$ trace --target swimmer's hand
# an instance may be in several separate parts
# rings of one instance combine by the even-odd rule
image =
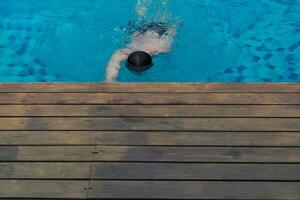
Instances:
[[[120,66],[121,66],[120,62],[115,62],[111,61],[107,66],[106,73],[106,78],[105,82],[110,83],[111,83],[115,82],[119,73]]]
[[[116,78],[110,77],[106,77],[105,83],[114,83]]]
[[[120,68],[121,66],[121,62],[125,60],[132,52],[132,50],[128,49],[121,49],[117,51],[116,51],[114,55],[112,57],[107,66],[106,71],[106,78],[105,82],[110,83],[115,82],[119,73]]]

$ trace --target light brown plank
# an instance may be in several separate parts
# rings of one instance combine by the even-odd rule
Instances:
[[[239,147],[153,147],[111,146],[98,146],[97,149],[98,153],[95,157],[95,161],[123,161],[158,162],[230,162],[252,162],[271,163],[275,162],[286,163],[295,162],[300,163],[300,148],[280,148],[276,147],[268,148]]]
[[[122,130],[130,130],[135,131],[139,130],[170,131],[174,130],[181,131],[300,131],[300,118],[1,118],[0,123],[0,130],[113,130],[117,131]]]
[[[45,181],[37,180],[0,180],[0,198],[26,198],[30,199],[37,198],[64,198],[77,199],[81,198],[82,199],[86,198],[87,194],[87,190],[83,189],[88,186],[88,181],[61,181],[49,180]]]
[[[180,145],[189,146],[193,145],[198,146],[279,146],[300,146],[300,132],[171,132],[167,132],[127,131],[0,131],[0,145],[146,145]]]
[[[276,93],[207,93],[137,93],[133,94],[129,93],[56,93],[0,93],[0,104],[51,104],[128,104],[199,104],[270,104],[300,104],[300,93],[288,93],[284,94]]]
[[[96,148],[92,146],[0,146],[0,160],[3,161],[92,161],[93,157],[93,152]]]
[[[89,193],[89,197],[92,198],[135,199],[267,199],[272,200],[291,199],[298,200],[300,195],[300,182],[226,182],[220,181],[212,182],[178,181],[180,182],[172,181],[167,181],[163,182],[157,181],[93,181],[92,184],[93,189]]]
[[[0,117],[6,116],[17,117],[41,117],[39,116],[46,117],[50,116],[53,117],[66,117],[74,116],[85,117],[89,116],[106,117],[300,117],[300,105],[79,105],[6,105],[0,105]]]
[[[86,180],[90,179],[90,175],[92,167],[92,162],[7,162],[9,163],[4,162],[0,162],[0,179],[86,179]]]
[[[280,181],[287,180],[300,181],[300,164],[213,164],[183,163],[95,163],[92,178],[95,179],[112,179],[116,180],[120,179],[125,180],[188,180],[267,180]]]
[[[95,83],[21,83],[0,83],[0,92],[125,92],[123,91],[130,92],[193,92],[197,93],[206,92],[225,92],[223,91],[232,92],[279,92],[283,93],[290,92],[300,92],[300,84],[296,83],[115,83],[111,84]]]

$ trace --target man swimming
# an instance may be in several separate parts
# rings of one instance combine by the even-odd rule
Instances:
[[[145,23],[136,29],[131,35],[130,44],[126,47],[122,49],[117,50],[111,58],[107,66],[106,71],[106,82],[115,82],[119,73],[120,68],[123,61],[127,59],[127,67],[133,71],[137,72],[141,72],[147,70],[152,63],[152,56],[154,56],[163,53],[168,53],[171,49],[173,38],[176,34],[175,27],[168,28],[166,24],[162,23],[156,23]]]

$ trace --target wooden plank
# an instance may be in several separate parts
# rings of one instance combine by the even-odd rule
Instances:
[[[103,117],[300,117],[300,105],[79,105],[81,106],[75,105],[0,105],[0,117],[32,117],[30,116],[39,117],[69,117],[73,116],[82,117],[92,116]]]
[[[1,118],[0,123],[0,130],[116,130],[114,131],[129,130],[136,131],[141,130],[164,131],[171,131],[175,130],[180,131],[300,131],[300,118]]]
[[[120,161],[124,162],[128,161],[149,162],[225,162],[259,162],[270,163],[274,162],[287,163],[293,162],[297,163],[300,162],[300,148],[274,148],[276,147],[268,148],[233,147],[152,147],[119,146],[118,146],[97,146],[97,153],[95,156],[95,161]],[[7,161],[92,161],[94,151],[92,146],[0,146],[0,159],[2,162]]]
[[[146,145],[173,145],[196,146],[300,146],[300,132],[178,132],[174,131],[166,132],[128,131],[0,131],[0,145]]]
[[[0,180],[0,198],[26,198],[30,199],[37,198],[60,198],[83,199],[87,197],[87,190],[84,189],[88,186],[88,181],[67,181],[49,180],[45,181],[37,180]]]
[[[56,93],[0,93],[0,104],[10,105],[11,104],[62,104],[60,105],[69,104],[177,104],[218,104],[282,104],[300,104],[300,93],[288,93],[284,94],[276,93],[203,93],[137,93],[133,94],[129,93]]]
[[[0,146],[0,159],[3,163],[3,161],[92,161],[95,148],[94,146]]]
[[[92,181],[92,185],[93,189],[88,193],[90,198],[125,199],[267,199],[271,200],[292,199],[298,200],[300,195],[300,182],[230,182],[218,181],[214,182],[198,181],[200,182],[192,181]]]
[[[146,162],[215,162],[213,163],[222,162],[226,163],[237,162],[247,162],[276,163],[300,163],[300,148],[270,147],[271,148],[235,147],[155,147],[133,146],[97,146],[97,153],[95,157],[95,161],[116,161],[129,162],[133,161]]]
[[[179,180],[237,180],[284,181],[300,181],[300,164],[213,164],[183,163],[110,163],[96,162],[95,161],[91,178],[95,180]],[[0,179],[48,179],[60,179],[67,180],[90,179],[91,164],[93,163],[87,162],[6,162],[0,162]]]
[[[225,92],[223,91],[232,92],[279,92],[283,93],[288,92],[300,92],[300,84],[296,83],[115,83],[111,84],[95,83],[21,83],[0,83],[0,92],[125,92],[123,91],[130,92],[193,92],[197,93],[206,92]]]
[[[300,164],[213,164],[183,163],[102,163],[96,162],[93,170],[92,179],[135,180],[252,180],[287,181],[300,181]]]
[[[90,175],[92,167],[92,162],[0,162],[0,179],[86,179],[86,180],[90,179]]]

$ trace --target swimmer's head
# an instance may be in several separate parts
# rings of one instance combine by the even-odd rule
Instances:
[[[149,69],[153,66],[152,59],[151,55],[145,52],[141,51],[137,51],[131,54],[130,54],[127,60],[126,67],[130,70],[137,73],[141,73]]]

